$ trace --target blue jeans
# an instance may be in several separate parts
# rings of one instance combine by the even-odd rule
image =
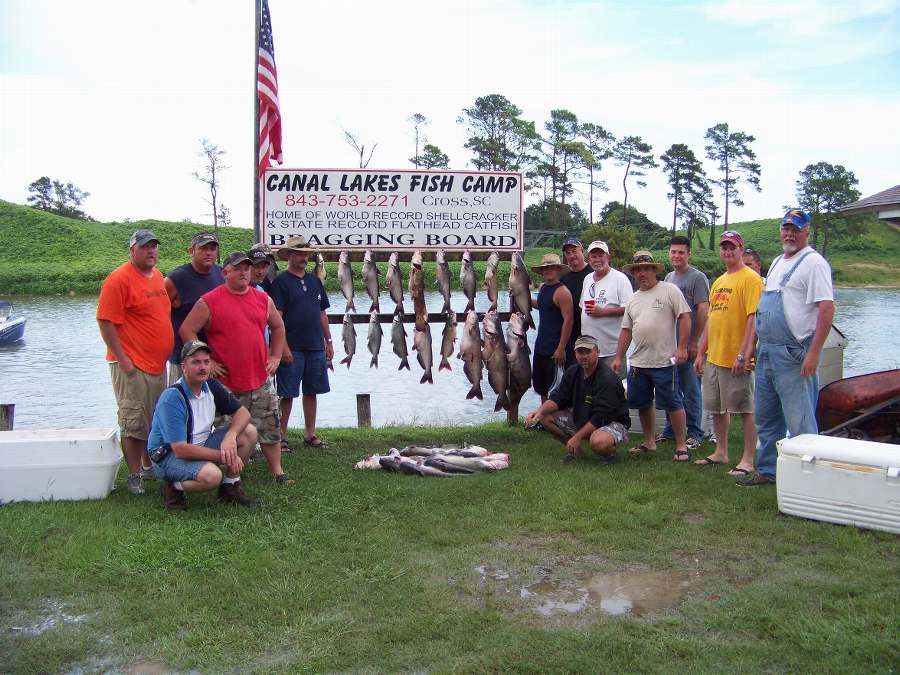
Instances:
[[[152,463],[154,473],[158,480],[173,482],[195,480],[203,466],[210,462],[206,460],[193,460],[181,459],[175,456],[174,452],[169,452],[158,464]],[[212,432],[202,446],[213,449],[218,449],[229,427],[223,427]]]
[[[687,424],[687,437],[702,441],[704,435],[702,429],[702,403],[700,381],[693,368],[693,360],[688,359],[685,363],[677,367]],[[674,438],[674,433],[671,425],[671,421],[667,419],[663,435],[669,438]]]
[[[761,344],[757,356],[755,400],[756,425],[759,439],[755,461],[757,471],[768,478],[775,479],[777,455],[776,442],[786,436],[788,431],[792,437],[805,433],[818,434],[818,429],[815,414],[818,391],[817,377],[800,377],[800,368],[808,350],[798,345],[777,345]]]

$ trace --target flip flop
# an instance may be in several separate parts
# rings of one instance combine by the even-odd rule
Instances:
[[[628,450],[628,454],[633,455],[638,455],[646,453],[654,452],[657,448],[649,448],[642,444],[636,447],[633,447]]]
[[[694,465],[699,466],[722,465],[726,464],[726,462],[715,460],[710,457],[706,457],[701,459],[694,462]]]
[[[675,449],[675,455],[672,461],[680,462],[684,462],[689,461],[690,457],[690,453],[685,449]]]
[[[316,434],[314,436],[308,439],[304,439],[303,443],[305,446],[313,448],[324,448],[328,447],[326,443],[320,438]]]
[[[744,469],[736,466],[726,473],[732,476],[746,476],[751,474],[753,470]]]

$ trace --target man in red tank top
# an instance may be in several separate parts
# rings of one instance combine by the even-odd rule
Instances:
[[[271,299],[250,287],[251,260],[245,252],[233,252],[225,259],[223,269],[225,284],[201,296],[178,331],[183,341],[195,340],[200,329],[205,332],[212,354],[212,373],[250,412],[253,424],[257,427],[259,443],[277,483],[291,483],[281,467],[279,408],[271,378],[280,362],[284,340],[284,324]],[[265,326],[271,330],[268,349],[265,340]]]

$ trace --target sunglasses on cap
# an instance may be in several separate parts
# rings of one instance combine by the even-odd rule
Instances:
[[[810,222],[809,216],[801,210],[797,209],[792,209],[785,213],[782,222],[782,226],[789,225],[802,230],[809,226]]]

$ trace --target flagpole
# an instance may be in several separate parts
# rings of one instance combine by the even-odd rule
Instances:
[[[261,0],[254,0],[255,12],[254,47],[252,63],[253,67],[253,92],[254,110],[253,114],[254,124],[252,167],[253,187],[253,218],[254,242],[261,242],[260,203],[260,185],[261,179],[258,174],[259,168],[259,112],[258,79],[259,37],[261,18]]]

